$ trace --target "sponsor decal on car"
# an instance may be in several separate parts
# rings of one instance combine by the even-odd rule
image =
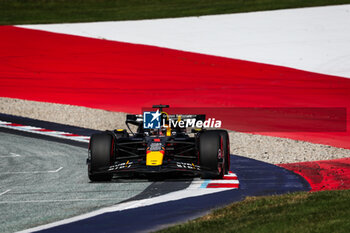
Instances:
[[[164,148],[162,148],[162,143],[160,142],[153,142],[152,144],[151,142],[149,149],[147,150],[152,151],[160,151]]]
[[[219,160],[223,158],[222,151],[221,149],[218,149],[218,158]]]
[[[133,162],[126,161],[128,162],[125,162],[117,164],[110,166],[108,170],[110,171],[123,169],[130,168],[133,164]]]
[[[191,169],[196,170],[200,170],[200,166],[196,165],[192,163],[193,164],[189,163],[181,162],[177,162],[177,166],[178,168]]]

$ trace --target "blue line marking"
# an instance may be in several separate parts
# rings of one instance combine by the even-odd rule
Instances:
[[[207,186],[210,182],[212,180],[204,180],[200,187],[201,188],[207,188]]]

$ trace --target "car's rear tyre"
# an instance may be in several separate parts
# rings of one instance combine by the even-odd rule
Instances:
[[[230,146],[229,135],[227,131],[225,130],[212,130],[217,132],[222,136],[223,140],[223,153],[225,161],[225,174],[228,174],[230,170]]]
[[[99,171],[105,170],[111,165],[111,161],[113,158],[113,139],[112,135],[105,133],[100,133],[91,135],[89,151],[90,155],[90,163],[88,167],[88,176],[91,181],[110,181],[113,175],[110,173],[102,173]]]
[[[214,130],[212,131],[206,131],[202,133],[199,138],[199,158],[200,166],[204,169],[208,169],[208,172],[204,171],[202,174],[202,179],[219,179],[223,178],[224,174],[225,166],[223,157],[223,138],[219,132]]]

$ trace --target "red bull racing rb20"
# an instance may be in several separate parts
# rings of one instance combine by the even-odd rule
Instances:
[[[119,176],[131,176],[135,174],[151,174],[178,173],[200,176],[205,179],[219,179],[229,172],[230,166],[229,156],[230,150],[229,136],[227,130],[211,129],[207,129],[202,126],[205,119],[205,115],[184,115],[178,114],[170,115],[163,111],[169,105],[156,105],[152,107],[157,111],[143,112],[143,115],[126,115],[126,122],[129,132],[125,129],[121,129],[93,134],[90,139],[87,162],[88,166],[88,176],[91,181],[110,181],[114,175]],[[138,127],[135,133],[130,128],[130,124]]]

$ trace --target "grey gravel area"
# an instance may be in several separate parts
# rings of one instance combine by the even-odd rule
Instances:
[[[101,130],[118,128],[125,125],[125,119],[126,113],[121,113],[89,108],[69,105],[57,104],[16,99],[0,97],[0,112],[2,113],[42,120],[87,128]]]
[[[350,157],[350,150],[346,149],[338,148],[326,145],[317,144],[301,141],[283,138],[242,133],[234,132],[230,132],[230,139],[231,153],[275,164],[284,163],[290,163],[308,161],[327,160],[341,158]]]
[[[289,163],[305,161],[311,161],[350,157],[350,150],[306,142],[282,138],[268,136],[256,135],[246,133],[230,132],[231,149],[231,153],[275,164],[282,163]],[[119,128],[125,128],[125,113],[113,112],[76,106],[28,101],[16,99],[4,98],[0,98],[0,112],[4,113],[60,123],[101,130]]]

